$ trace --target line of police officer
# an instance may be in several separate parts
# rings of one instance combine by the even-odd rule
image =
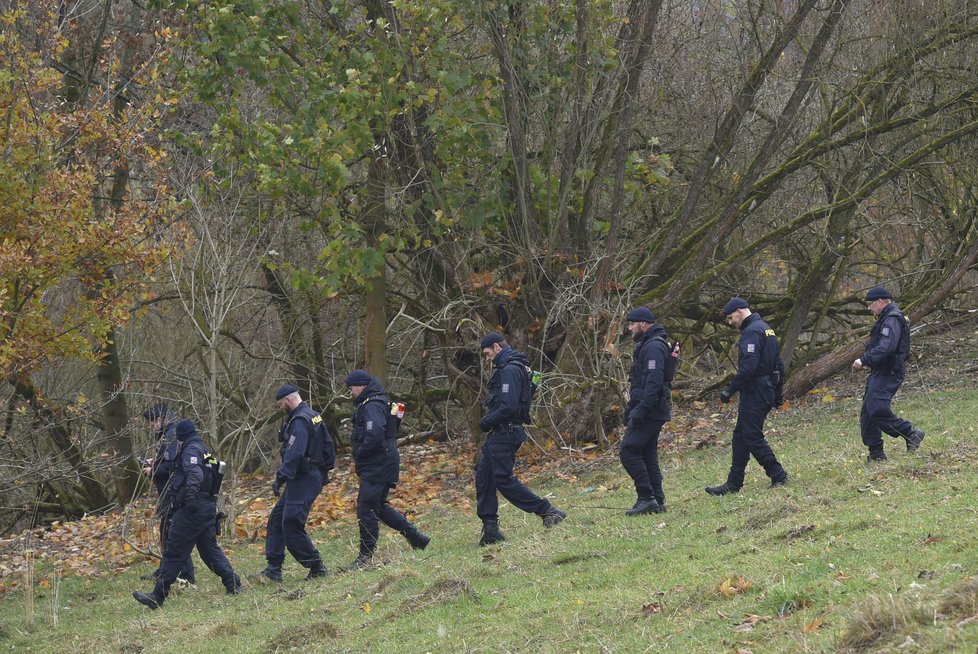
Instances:
[[[175,578],[190,565],[190,553],[195,544],[206,565],[221,577],[229,594],[240,593],[240,581],[216,542],[216,512],[210,468],[204,464],[209,454],[190,419],[166,427],[166,405],[157,405],[143,415],[154,422],[160,441],[153,477],[168,507],[160,513],[164,553],[152,594],[133,592],[134,599],[153,609],[162,605]],[[514,475],[515,457],[525,439],[533,384],[526,355],[511,348],[500,333],[490,331],[479,344],[492,369],[481,427],[486,434],[476,468],[477,513],[483,524],[480,547],[506,540],[498,525],[498,492],[518,509],[541,516],[543,527],[552,528],[567,518],[565,513],[521,483]],[[288,416],[280,431],[282,462],[273,481],[273,493],[279,498],[269,517],[265,547],[267,566],[256,578],[281,583],[286,549],[308,571],[307,579],[327,576],[325,565],[304,528],[309,511],[326,482],[335,457],[333,443],[320,416],[303,402],[295,385],[285,384],[275,393],[279,408]],[[648,307],[636,307],[625,316],[635,343],[620,460],[635,485],[637,500],[625,514],[632,516],[667,512],[657,448],[661,429],[671,418],[670,388],[680,344],[669,345],[665,330]],[[722,308],[728,324],[740,330],[737,373],[719,396],[724,404],[740,393],[738,416],[732,439],[732,461],[725,484],[705,488],[709,495],[720,496],[740,491],[751,455],[763,466],[773,488],[787,484],[788,476],[764,436],[763,426],[770,409],[783,404],[782,387],[786,373],[774,330],[741,298],[733,297]],[[360,484],[357,501],[360,544],[357,557],[346,569],[364,569],[371,561],[378,541],[380,521],[402,534],[413,549],[425,549],[431,540],[389,504],[388,498],[399,479],[399,456],[390,403],[379,380],[357,369],[345,379],[355,401],[352,433],[353,457]],[[853,369],[870,368],[860,419],[862,440],[869,449],[868,461],[885,460],[881,433],[905,439],[908,452],[917,450],[926,434],[892,412],[890,401],[902,382],[910,344],[909,324],[884,286],[869,290],[866,304],[877,318],[861,357],[853,362]],[[175,461],[165,469],[159,461]],[[171,432],[177,447],[166,440]]]

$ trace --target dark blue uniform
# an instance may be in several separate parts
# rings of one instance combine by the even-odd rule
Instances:
[[[317,415],[304,401],[290,412],[279,433],[282,463],[276,474],[279,483],[285,484],[285,488],[269,516],[266,533],[265,554],[270,568],[280,570],[285,558],[285,549],[304,567],[314,571],[325,571],[320,554],[313,544],[304,527],[312,506],[324,486],[324,472],[316,465],[310,464],[307,453],[313,430],[312,419]]]
[[[912,438],[914,429],[910,422],[895,415],[891,408],[892,398],[904,381],[904,366],[910,350],[910,333],[908,321],[895,303],[889,302],[878,315],[860,359],[863,365],[869,367],[871,371],[866,383],[860,418],[860,426],[862,441],[869,450],[871,458],[882,458],[884,449],[881,431],[893,437]]]
[[[168,495],[169,483],[177,462],[180,445],[175,436],[175,420],[164,424],[157,434],[158,444],[156,455],[153,462],[152,478],[159,495],[159,500],[156,511],[160,521],[159,529],[161,548],[165,549],[168,535],[174,511],[171,499]],[[192,556],[188,556],[178,576],[189,583],[196,583]],[[152,577],[159,577],[159,567]]]
[[[390,403],[379,380],[372,377],[359,396],[355,398],[351,439],[353,459],[360,482],[357,500],[357,511],[360,539],[358,562],[369,560],[375,551],[381,522],[405,536],[414,548],[422,549],[428,544],[429,538],[419,532],[407,518],[388,503],[388,495],[399,480],[400,459],[396,439],[396,429],[388,429]]]
[[[656,323],[637,339],[629,376],[630,398],[626,410],[626,431],[621,444],[620,460],[627,473],[633,479],[639,502],[654,498],[661,509],[665,504],[661,472],[658,459],[658,440],[663,425],[671,419],[670,400],[670,390],[665,380],[665,368],[671,349],[667,342],[665,329]]]
[[[732,491],[738,491],[743,485],[746,466],[752,455],[761,465],[772,482],[780,483],[787,479],[787,475],[764,436],[763,431],[764,422],[770,410],[781,403],[780,390],[785,373],[774,331],[758,314],[752,313],[742,321],[739,348],[738,371],[724,392],[729,396],[740,392],[738,416],[732,439],[732,463],[725,486]]]
[[[211,493],[212,484],[211,473],[205,465],[207,450],[198,433],[194,430],[185,436],[179,451],[178,462],[170,479],[168,493],[174,505],[174,510],[158,578],[154,589],[149,596],[134,592],[134,598],[153,609],[162,605],[181,568],[195,546],[205,565],[221,578],[228,593],[235,594],[240,591],[240,581],[216,540],[216,498]]]
[[[493,361],[494,370],[490,379],[485,413],[479,425],[487,434],[476,469],[477,515],[484,521],[498,522],[498,506],[497,491],[512,504],[523,511],[537,514],[545,517],[557,511],[549,501],[536,495],[514,476],[515,455],[527,438],[520,409],[520,399],[525,385],[530,383],[527,358],[524,354],[507,347],[498,353]]]

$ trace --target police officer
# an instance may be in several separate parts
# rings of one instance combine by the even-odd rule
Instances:
[[[910,335],[909,322],[892,299],[890,291],[880,285],[869,289],[866,298],[867,306],[876,318],[862,356],[854,361],[852,366],[854,370],[869,368],[870,373],[866,383],[860,418],[860,426],[862,441],[869,451],[867,462],[886,460],[881,432],[885,432],[892,437],[902,437],[906,442],[907,451],[916,452],[925,436],[925,432],[912,426],[910,422],[895,415],[891,408],[892,398],[904,381],[904,367],[910,351]]]
[[[637,495],[636,504],[625,513],[631,516],[666,512],[661,472],[658,459],[658,440],[663,425],[670,420],[670,391],[665,378],[666,363],[671,355],[671,349],[666,340],[666,332],[663,326],[656,323],[652,311],[646,307],[636,307],[627,314],[628,328],[635,342],[632,366],[629,374],[630,398],[625,413],[626,431],[621,444],[620,459],[624,468],[633,480]]]
[[[143,411],[143,417],[152,424],[158,443],[156,457],[147,461],[143,473],[151,477],[158,492],[159,497],[156,513],[160,521],[159,530],[161,548],[165,548],[173,512],[172,503],[167,493],[169,482],[177,461],[177,455],[179,451],[179,443],[175,437],[175,427],[176,421],[169,413],[167,404],[159,403]],[[196,582],[192,556],[189,556],[177,577],[191,584]],[[160,575],[160,566],[153,573],[141,576],[142,580],[156,580]]]
[[[751,313],[747,301],[735,296],[723,308],[728,324],[740,329],[738,372],[720,395],[722,403],[729,403],[734,393],[740,392],[738,416],[732,439],[732,463],[725,485],[706,487],[706,492],[716,496],[738,492],[743,484],[746,466],[751,455],[762,465],[771,482],[771,488],[786,484],[788,476],[763,435],[763,424],[771,408],[783,404],[782,388],[785,372],[774,330],[757,314]]]
[[[174,510],[160,568],[160,574],[150,595],[133,591],[134,599],[153,610],[162,606],[176,577],[195,545],[203,562],[222,579],[228,594],[237,594],[241,591],[240,580],[216,540],[216,515],[215,479],[207,463],[208,451],[191,420],[185,419],[175,423],[175,436],[180,445],[178,460],[170,480],[170,489]]]
[[[268,519],[265,546],[267,566],[258,576],[274,582],[281,582],[286,549],[304,567],[309,569],[307,580],[326,576],[327,572],[320,555],[306,531],[305,524],[312,506],[329,477],[316,463],[309,460],[310,445],[317,446],[314,441],[317,437],[313,422],[319,416],[302,400],[296,387],[285,383],[277,392],[275,397],[279,408],[287,417],[279,433],[282,461],[272,485],[274,495],[279,498]],[[320,448],[326,445],[320,442]]]
[[[361,569],[368,566],[375,552],[379,534],[379,522],[383,523],[402,534],[414,549],[424,550],[431,539],[419,530],[402,514],[388,503],[388,494],[398,481],[400,460],[397,444],[397,417],[390,414],[391,406],[380,380],[369,375],[365,370],[356,369],[347,376],[346,383],[354,399],[351,442],[354,462],[360,483],[357,499],[357,511],[360,539],[358,556],[346,569]]]
[[[541,516],[544,527],[552,527],[564,520],[566,514],[535,494],[514,476],[515,455],[527,437],[523,424],[527,421],[529,413],[529,399],[530,369],[525,355],[509,347],[502,335],[491,331],[481,339],[481,349],[487,361],[493,363],[493,372],[490,379],[485,413],[480,422],[482,431],[487,433],[476,468],[477,514],[484,524],[478,545],[483,546],[506,540],[499,528],[497,491],[512,504],[521,510]]]

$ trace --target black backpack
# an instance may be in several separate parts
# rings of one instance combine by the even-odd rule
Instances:
[[[310,420],[313,436],[307,445],[306,457],[310,465],[318,467],[323,473],[327,473],[335,468],[335,445],[324,420],[320,414],[315,414]]]
[[[678,340],[671,344],[661,335],[656,335],[653,340],[658,340],[665,344],[667,349],[668,354],[665,359],[665,368],[663,372],[665,385],[671,389],[671,384],[675,377],[678,366],[680,355],[680,343]]]
[[[532,401],[539,386],[539,381],[538,374],[533,371],[530,367],[525,365],[518,361],[512,360],[505,365],[516,365],[524,376],[519,403],[520,420],[525,424],[532,424],[531,412]]]

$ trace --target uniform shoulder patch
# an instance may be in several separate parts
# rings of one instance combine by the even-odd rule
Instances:
[[[194,456],[190,456],[192,457],[189,457],[191,465],[192,464],[199,464],[198,457]]]
[[[503,383],[502,385],[501,392],[504,393],[509,393],[509,389],[510,385],[507,383]]]
[[[750,353],[754,353],[756,348],[755,344],[751,343],[747,343],[747,352]]]
[[[656,368],[656,360],[651,358],[648,362],[648,369],[651,370],[655,370]]]
[[[775,331],[769,328],[765,330],[765,336],[774,337],[775,335]]]
[[[311,421],[313,425],[317,425],[322,422],[322,417],[319,415],[315,415],[311,420]]]

